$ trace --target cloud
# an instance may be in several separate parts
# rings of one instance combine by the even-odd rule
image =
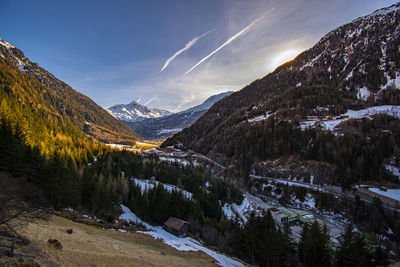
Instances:
[[[161,72],[179,55],[185,51],[191,48],[198,40],[215,30],[216,29],[212,29],[212,30],[206,32],[194,38],[186,44],[183,48],[179,50],[175,53],[169,58],[166,61],[160,71]]]
[[[146,103],[143,104],[144,106],[148,104],[157,98],[157,96],[154,97],[146,102]]]
[[[208,55],[202,59],[191,68],[183,74],[185,75],[189,73],[202,63],[205,61],[220,50],[231,43],[236,39],[247,32],[249,30],[259,21],[264,18],[268,15],[272,13],[275,10],[273,9],[267,13],[261,16],[252,22],[247,26],[236,34],[230,38],[220,46]]]
[[[135,102],[139,103],[142,99],[142,97],[141,97]]]

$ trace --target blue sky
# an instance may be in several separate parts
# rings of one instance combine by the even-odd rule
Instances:
[[[237,90],[254,80],[262,77],[278,66],[314,44],[329,31],[360,16],[368,14],[379,8],[391,5],[397,1],[375,0],[338,0],[334,1],[318,0],[253,0],[249,1],[215,0],[124,1],[120,0],[106,1],[54,1],[0,0],[0,37],[21,49],[28,58],[45,68],[80,92],[86,94],[103,107],[124,103],[142,98],[141,103],[149,102],[148,106],[178,111],[202,102],[211,95],[230,90]],[[161,71],[167,60],[180,50],[183,50]],[[185,75],[194,65],[205,58],[203,62]],[[219,47],[218,51],[206,58]]]

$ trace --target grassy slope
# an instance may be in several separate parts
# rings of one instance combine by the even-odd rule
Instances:
[[[57,216],[51,216],[48,221],[38,221],[35,223],[31,223],[20,232],[28,237],[32,243],[26,247],[21,247],[20,252],[37,255],[37,259],[42,265],[81,266],[215,266],[214,260],[207,255],[201,252],[184,252],[178,251],[151,237],[143,234],[133,233],[124,233],[108,230],[104,230],[100,228],[79,223],[73,222],[65,218]],[[62,250],[58,250],[50,246],[47,242],[48,239],[58,239],[64,248]],[[73,228],[73,234],[67,234],[65,230],[69,228]]]

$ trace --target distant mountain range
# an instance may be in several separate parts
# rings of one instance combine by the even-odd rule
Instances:
[[[157,118],[152,118],[134,122],[130,122],[122,121],[130,127],[142,137],[146,139],[163,139],[170,136],[195,122],[198,118],[202,115],[215,103],[221,99],[233,93],[234,92],[231,91],[212,96],[205,101],[201,104],[180,112],[173,114]]]
[[[4,40],[0,38],[0,75],[1,79],[0,118],[5,118],[11,120],[13,124],[17,123],[29,134],[31,139],[40,141],[39,135],[56,136],[57,131],[72,138],[88,135],[106,143],[124,142],[122,143],[134,143],[138,137],[136,133],[128,127],[117,120],[88,97],[74,90],[67,84],[61,81],[37,64],[30,61],[20,50]],[[50,138],[44,136],[42,140]]]
[[[151,118],[157,118],[172,114],[172,113],[166,110],[162,110],[155,108],[149,108],[134,101],[130,102],[132,103],[126,104],[118,104],[106,109],[109,113],[117,119],[121,121],[127,122],[133,122],[140,121]]]
[[[227,167],[226,175],[248,184],[253,183],[249,174],[265,176],[298,179],[322,184],[327,183],[348,186],[354,183],[381,180],[398,182],[398,178],[386,170],[400,167],[400,153],[398,149],[400,130],[399,112],[400,108],[400,3],[381,9],[335,29],[326,35],[310,49],[298,55],[295,59],[284,64],[271,73],[218,102],[193,124],[165,141],[163,145],[187,149],[203,154]]]

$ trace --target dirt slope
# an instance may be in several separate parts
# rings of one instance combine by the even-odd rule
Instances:
[[[101,228],[73,222],[63,217],[51,216],[48,221],[40,221],[30,224],[20,232],[29,238],[33,242],[28,246],[19,248],[19,252],[38,255],[36,260],[44,266],[158,266],[216,266],[214,259],[201,252],[184,252],[178,251],[164,244],[160,241],[145,235],[136,233],[123,233],[116,231],[99,229]],[[48,239],[55,239],[59,240],[63,248],[59,250],[47,243]],[[74,233],[68,234],[65,230],[72,227]]]

